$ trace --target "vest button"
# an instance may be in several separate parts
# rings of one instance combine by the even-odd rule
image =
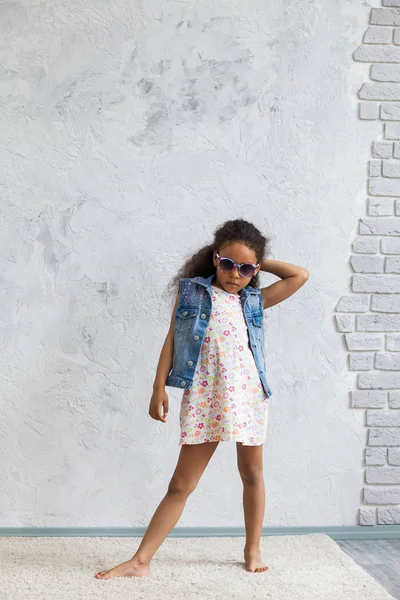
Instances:
[[[187,315],[187,311],[184,311],[183,314],[183,316],[186,316]]]
[[[202,319],[205,319],[206,318],[206,314],[203,313],[201,316]]]
[[[181,385],[183,388],[186,384],[186,382],[182,380],[181,383]]]
[[[191,366],[193,365],[193,361],[189,360],[191,361],[188,361],[188,365]]]
[[[198,334],[197,336],[196,334],[194,337],[194,341],[195,339],[197,341],[199,338]]]

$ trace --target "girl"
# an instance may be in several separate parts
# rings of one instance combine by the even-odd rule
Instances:
[[[166,423],[169,404],[165,386],[184,387],[180,412],[180,455],[166,494],[154,514],[138,549],[132,558],[109,570],[95,574],[98,579],[127,576],[149,576],[152,557],[180,518],[189,495],[195,490],[200,478],[220,441],[236,441],[238,471],[243,483],[243,501],[246,538],[244,549],[245,569],[251,572],[263,572],[268,570],[260,555],[260,538],[264,514],[265,494],[263,475],[263,451],[268,413],[268,399],[272,394],[265,373],[262,311],[288,298],[306,283],[309,273],[304,267],[264,258],[269,242],[253,224],[242,219],[226,221],[215,231],[213,243],[201,249],[185,263],[173,280],[172,290],[177,293],[169,330],[162,349],[155,378],[149,412],[152,418]],[[258,275],[261,269],[282,279],[260,290]]]

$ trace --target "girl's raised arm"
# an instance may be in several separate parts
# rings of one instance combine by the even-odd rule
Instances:
[[[260,270],[271,273],[281,278],[281,280],[261,289],[263,300],[263,306],[264,310],[285,300],[299,290],[306,282],[309,276],[308,270],[302,267],[281,261],[264,258],[261,263]]]

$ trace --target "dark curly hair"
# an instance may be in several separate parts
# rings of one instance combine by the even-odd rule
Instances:
[[[204,277],[208,277],[216,271],[213,261],[213,254],[214,250],[218,252],[226,243],[242,243],[254,251],[259,262],[271,252],[270,243],[271,239],[263,235],[252,223],[240,218],[233,220],[228,220],[216,229],[212,243],[201,248],[194,254],[188,258],[170,282],[167,289],[168,295],[172,295],[175,300],[179,293],[179,282],[180,278],[200,276]],[[259,273],[251,279],[249,284],[253,287],[259,287]]]

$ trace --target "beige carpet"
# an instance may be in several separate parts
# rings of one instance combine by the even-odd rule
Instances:
[[[242,560],[244,541],[242,537],[220,538],[167,538],[154,556],[149,577],[118,578],[102,581],[93,577],[98,571],[110,568],[130,558],[138,546],[141,538],[81,537],[0,537],[0,600],[30,600],[34,598],[44,600],[81,600],[165,600],[169,599],[190,600],[256,600],[261,599],[290,600],[393,600],[392,596],[335,543],[330,537],[324,534],[261,537],[261,545],[264,559],[270,569],[263,573],[251,573],[246,571]]]

